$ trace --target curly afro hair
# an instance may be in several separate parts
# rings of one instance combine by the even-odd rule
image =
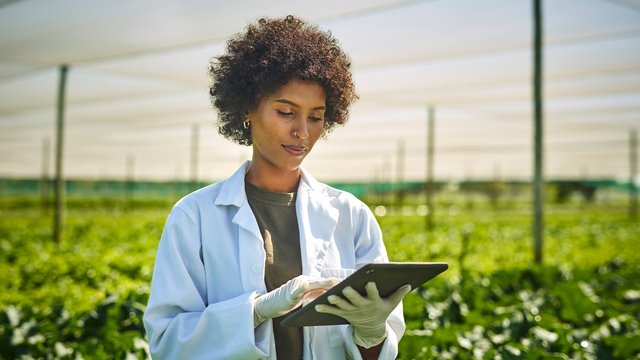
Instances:
[[[317,26],[308,24],[302,20],[293,16],[277,19],[260,19],[257,23],[248,25],[245,32],[234,36],[227,43],[226,53],[210,61],[209,72],[212,83],[209,90],[212,103],[218,113],[218,129],[220,134],[229,139],[242,145],[251,145],[252,141],[250,131],[242,126],[245,116],[257,107],[261,99],[272,94],[281,86],[295,78],[319,83],[324,89],[326,97],[325,126],[325,133],[329,132],[338,124],[343,124],[347,121],[349,105],[357,98],[351,74],[349,57],[341,50],[336,39],[328,32],[321,31]]]

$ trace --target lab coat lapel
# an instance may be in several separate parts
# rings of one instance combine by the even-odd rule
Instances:
[[[333,234],[339,217],[339,211],[331,205],[321,193],[320,184],[308,174],[303,171],[303,175],[298,190],[298,195],[296,204],[301,243],[301,251],[303,274],[314,276],[319,276],[323,267],[327,251],[333,238]]]
[[[233,216],[232,222],[238,226],[238,255],[243,289],[246,291],[256,291],[254,290],[266,291],[266,287],[264,283],[264,265],[266,254],[265,254],[263,242],[257,222],[246,197],[244,186],[244,178],[250,162],[247,161],[229,178],[225,182],[219,196],[215,201],[216,205],[227,205],[231,211],[238,209]]]
[[[245,291],[252,291],[259,290],[263,292],[267,290],[264,281],[264,266],[266,255],[263,242],[256,219],[247,201],[245,201],[239,209],[233,219],[233,223],[238,225],[239,229],[238,236],[238,246],[242,284]]]

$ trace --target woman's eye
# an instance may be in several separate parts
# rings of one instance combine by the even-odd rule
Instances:
[[[294,114],[293,112],[289,112],[278,110],[276,110],[279,115],[286,116],[293,116]]]
[[[317,122],[325,120],[321,117],[311,116],[312,117],[309,117],[312,121]]]

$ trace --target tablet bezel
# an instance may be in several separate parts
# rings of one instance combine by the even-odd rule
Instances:
[[[334,294],[342,296],[342,291],[345,287],[350,286],[361,294],[366,294],[365,285],[371,281],[375,281],[381,297],[386,297],[402,286],[408,284],[414,289],[434,278],[441,273],[448,269],[448,264],[440,262],[391,262],[387,263],[371,263],[363,266],[322,295],[306,305],[295,310],[285,317],[281,323],[282,326],[296,327],[305,326],[338,325],[349,323],[344,319],[335,315],[315,312],[315,306],[321,304],[329,304],[327,298]]]

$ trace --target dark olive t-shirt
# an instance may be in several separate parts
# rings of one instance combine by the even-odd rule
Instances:
[[[264,191],[245,181],[245,189],[249,204],[255,216],[263,238],[266,255],[265,274],[265,282],[268,291],[278,288],[289,280],[301,274],[302,269],[299,232],[295,204],[296,193],[279,193]],[[302,328],[294,327],[282,327],[280,323],[283,317],[273,318],[273,325],[276,347],[277,359],[302,359],[303,337]]]

